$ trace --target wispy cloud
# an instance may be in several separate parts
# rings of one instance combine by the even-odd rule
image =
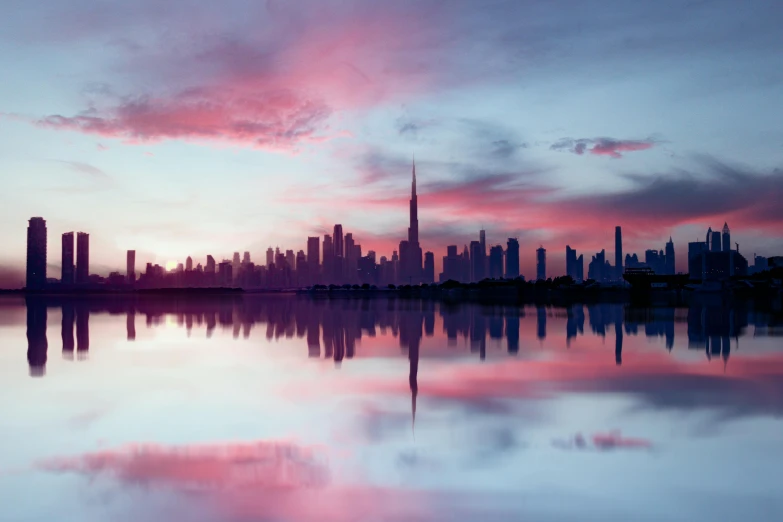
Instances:
[[[623,153],[646,150],[652,148],[657,142],[650,138],[643,140],[639,140],[617,139],[605,137],[597,138],[581,138],[577,139],[569,138],[562,138],[550,146],[550,149],[558,151],[568,151],[578,155],[582,155],[586,152],[595,155],[603,155],[618,159],[622,157]]]

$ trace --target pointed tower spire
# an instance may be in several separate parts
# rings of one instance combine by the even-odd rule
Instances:
[[[416,180],[415,159],[415,155],[413,155],[412,162],[412,196],[415,197],[416,195]]]

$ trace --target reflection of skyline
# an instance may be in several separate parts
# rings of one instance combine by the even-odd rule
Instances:
[[[154,298],[114,299],[28,298],[28,354],[32,368],[43,369],[46,358],[46,307],[60,308],[62,313],[61,333],[63,358],[72,359],[75,351],[79,358],[85,358],[90,349],[90,315],[94,313],[124,314],[126,319],[126,340],[136,340],[136,316],[141,314],[148,329],[166,323],[165,316],[171,316],[191,335],[193,328],[203,329],[209,339],[217,328],[231,331],[234,337],[251,338],[254,328],[263,327],[266,339],[301,338],[306,343],[308,357],[331,359],[338,365],[357,356],[357,343],[364,338],[391,333],[411,360],[411,390],[414,399],[418,389],[415,383],[422,339],[434,336],[438,317],[448,347],[455,348],[461,341],[481,360],[486,359],[488,343],[493,346],[505,342],[509,355],[520,352],[520,338],[543,340],[547,338],[547,320],[565,319],[565,345],[570,346],[572,340],[585,335],[585,321],[594,336],[604,337],[613,329],[615,338],[615,363],[621,366],[624,336],[662,337],[668,350],[674,347],[676,323],[687,325],[688,348],[704,350],[708,359],[720,358],[726,363],[730,355],[732,338],[737,342],[749,325],[753,325],[755,336],[776,335],[781,322],[777,315],[758,311],[746,305],[732,307],[695,305],[687,309],[665,308],[637,308],[620,304],[572,305],[564,308],[536,306],[535,322],[522,322],[529,308],[505,305],[482,305],[401,299],[314,299],[294,297],[232,297],[180,299]]]

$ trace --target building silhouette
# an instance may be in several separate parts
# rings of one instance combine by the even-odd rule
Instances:
[[[407,240],[401,241],[399,250],[400,264],[400,284],[417,284],[421,282],[422,278],[422,273],[423,255],[419,240],[418,206],[417,199],[415,160],[412,165],[411,199],[409,205],[409,223]]]
[[[505,277],[508,279],[514,279],[520,276],[519,244],[517,239],[513,238],[508,238],[506,252],[506,266]]]
[[[676,273],[675,252],[674,245],[671,236],[666,244],[665,249],[665,275],[673,275]]]
[[[136,272],[135,268],[136,254],[135,250],[128,250],[126,254],[126,273],[127,283],[131,284],[135,283],[136,279]]]
[[[46,270],[47,266],[47,234],[46,221],[40,217],[34,217],[29,220],[27,232],[26,286],[29,290],[39,290],[45,288],[47,276]]]
[[[89,281],[89,234],[81,232],[77,232],[77,239],[76,283],[79,284],[87,284]]]
[[[75,245],[73,232],[69,232],[62,235],[62,250],[61,283],[67,285],[71,285],[75,283],[74,263]]]
[[[499,279],[503,278],[503,258],[504,254],[502,245],[495,245],[490,248],[489,257],[489,277],[495,279]]]
[[[546,280],[546,250],[541,245],[536,251],[536,280]]]
[[[484,269],[484,260],[481,254],[481,245],[480,241],[470,241],[470,282],[479,282],[485,278]]]
[[[726,252],[731,251],[730,229],[725,221],[722,231],[722,251]]]
[[[30,376],[35,377],[40,377],[45,375],[45,370],[47,359],[48,344],[46,331],[47,327],[47,312],[46,301],[37,297],[26,297],[27,317],[27,338],[28,342],[27,357],[29,368]]]
[[[616,226],[615,231],[615,272],[616,270],[615,279],[621,281],[623,273],[623,258],[622,235],[621,226]]]
[[[424,256],[424,269],[423,282],[426,283],[431,284],[435,282],[435,271],[434,252],[426,252]]]
[[[583,255],[576,256],[576,250],[570,248],[570,246],[566,246],[566,275],[571,277],[576,282],[582,282],[584,279],[584,262]]]

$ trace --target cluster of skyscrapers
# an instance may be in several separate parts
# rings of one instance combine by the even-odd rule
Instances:
[[[235,252],[232,259],[225,259],[218,263],[212,255],[206,257],[205,265],[195,264],[190,256],[173,271],[148,262],[145,269],[137,278],[135,250],[127,251],[125,275],[115,271],[105,278],[89,273],[89,234],[68,232],[62,235],[62,267],[60,281],[49,280],[65,288],[92,285],[128,286],[141,288],[230,286],[246,288],[295,288],[323,284],[349,285],[428,284],[435,282],[435,258],[432,252],[423,253],[419,240],[418,205],[415,163],[412,167],[412,180],[407,237],[391,255],[378,257],[372,250],[363,255],[361,245],[356,242],[352,233],[344,233],[341,223],[334,225],[333,234],[307,238],[306,252],[267,248],[265,263],[257,264],[251,261],[250,252]],[[481,230],[478,238],[459,251],[457,244],[448,246],[437,281],[477,282],[487,279],[512,279],[523,278],[520,272],[520,247],[517,238],[508,238],[505,249],[500,245],[487,246],[485,230]],[[703,280],[748,274],[748,263],[738,250],[732,250],[728,225],[724,224],[722,232],[709,230],[705,241],[689,243],[688,266],[691,279]],[[625,269],[644,269],[659,275],[675,275],[675,250],[671,237],[662,250],[646,250],[643,261],[635,254],[623,255],[622,230],[618,225],[615,229],[615,264],[610,263],[604,250],[593,255],[588,265],[587,279],[602,283],[621,282]],[[34,217],[29,220],[27,244],[27,289],[42,290],[47,284],[47,230],[44,218]],[[566,245],[566,274],[578,283],[584,281],[584,257]],[[536,280],[547,279],[546,251],[542,246],[536,250]],[[763,260],[766,268],[767,258],[757,258]]]

